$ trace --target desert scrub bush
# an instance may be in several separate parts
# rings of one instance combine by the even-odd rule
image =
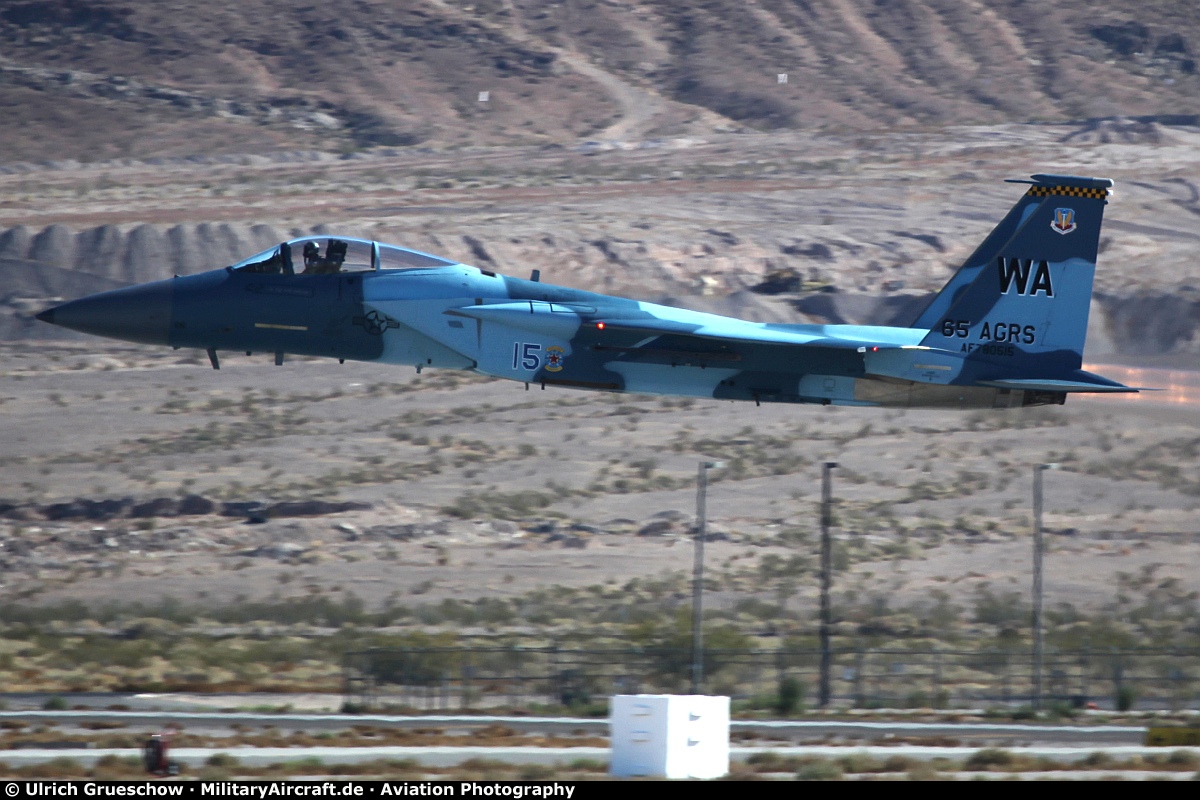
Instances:
[[[738,480],[775,475],[795,474],[812,464],[812,460],[796,450],[794,437],[755,433],[753,428],[745,427],[735,437],[721,438],[708,438],[691,441],[687,432],[678,432],[671,445],[675,453],[692,452],[698,455],[721,458],[726,461],[726,467],[714,471],[710,476],[710,481]]]
[[[786,558],[769,552],[759,560],[759,574],[763,581],[767,582],[781,578],[797,578],[808,574],[813,568],[813,559],[806,555],[797,555]]]
[[[1189,467],[1195,463],[1200,453],[1200,437],[1188,439],[1163,441],[1145,448],[1126,458],[1107,458],[1086,463],[1082,468],[1088,474],[1107,477],[1117,480],[1138,480],[1158,483],[1162,488],[1175,490],[1187,495],[1200,495],[1200,481],[1194,477],[1195,471]]]
[[[868,755],[861,753],[853,753],[836,760],[843,772],[852,774],[873,773],[884,772],[884,763]]]
[[[746,615],[754,619],[765,621],[777,619],[784,613],[780,605],[768,602],[752,596],[739,599],[735,604],[733,610],[733,616]]]
[[[626,463],[617,461],[599,469],[587,488],[588,492],[594,495],[610,493],[625,494],[649,492],[681,488],[692,485],[695,479],[691,476],[679,477],[657,473],[657,460],[648,459]]]
[[[813,535],[811,531],[807,529],[798,527],[791,527],[781,530],[777,535],[777,540],[780,544],[788,546],[806,547],[811,546],[813,539]]]
[[[493,491],[468,492],[458,498],[450,505],[442,507],[442,513],[452,516],[467,519],[486,517],[505,519],[516,519],[527,517],[563,498],[550,493],[532,490],[506,493]]]
[[[518,770],[517,774],[518,780],[533,781],[545,781],[553,779],[557,775],[558,771],[554,766],[535,764],[528,764],[523,766]]]
[[[1016,591],[998,594],[985,587],[981,587],[976,593],[975,599],[974,620],[980,623],[996,625],[1018,625],[1030,619],[1031,609],[1023,602],[1021,593]]]
[[[663,681],[677,681],[686,679],[691,673],[691,645],[692,639],[690,611],[678,609],[673,620],[663,621],[663,615],[659,614],[629,627],[628,633],[629,641],[646,653],[651,671]],[[753,648],[753,639],[732,624],[714,625],[710,623],[704,626],[704,658],[706,678],[715,684],[720,682],[723,670],[736,670],[737,656]]]
[[[787,717],[802,711],[804,707],[803,703],[806,692],[805,685],[799,679],[790,676],[783,679],[780,683],[778,695],[777,711],[783,716]]]
[[[285,419],[281,415],[266,413],[256,413],[250,421],[225,424],[213,421],[202,427],[193,427],[154,436],[143,436],[131,441],[123,442],[123,446],[129,448],[128,456],[168,455],[190,454],[216,450],[228,450],[254,442],[296,434],[297,428],[310,422],[307,418],[300,416],[290,416]]]
[[[951,490],[925,479],[920,479],[907,486],[906,495],[898,502],[907,503],[929,500],[937,500],[947,496]]]
[[[83,767],[74,760],[63,757],[59,757],[40,764],[36,764],[18,768],[15,772],[20,778],[58,778],[83,777],[86,773]]]
[[[812,761],[800,767],[796,774],[797,780],[808,781],[818,781],[841,780],[843,776],[843,770],[838,763],[822,759]]]
[[[976,752],[966,759],[963,765],[964,770],[973,771],[984,771],[1003,770],[1011,768],[1017,763],[1017,759],[1010,751],[996,748],[985,748]]]
[[[1137,688],[1129,684],[1122,684],[1116,689],[1115,703],[1117,710],[1123,712],[1131,710],[1137,702],[1139,695]]]
[[[418,621],[426,625],[451,624],[466,626],[481,624],[505,624],[513,621],[516,615],[507,601],[495,598],[484,598],[474,601],[464,601],[448,598],[438,604],[417,607],[414,612]]]
[[[99,758],[89,772],[90,777],[103,780],[132,779],[139,779],[145,777],[145,767],[137,756],[119,756],[112,753]]]
[[[778,772],[795,771],[800,765],[799,759],[791,757],[785,757],[772,750],[761,751],[750,755],[745,762],[748,766],[752,767],[754,772]]]

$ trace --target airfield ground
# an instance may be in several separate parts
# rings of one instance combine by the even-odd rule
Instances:
[[[284,235],[321,225],[439,252],[517,275],[538,267],[553,282],[765,320],[872,319],[937,288],[1016,197],[999,180],[1044,170],[1105,175],[1119,181],[1107,222],[1087,355],[1099,373],[1171,391],[1135,399],[1071,399],[1065,406],[1012,412],[935,412],[781,406],[540,390],[458,374],[292,358],[277,368],[266,357],[224,353],[219,373],[200,355],[85,338],[45,339],[28,314],[72,293],[25,263],[7,296],[0,356],[0,620],[0,679],[8,692],[147,690],[339,692],[344,649],[391,636],[501,636],[531,644],[571,635],[605,643],[669,636],[675,614],[687,611],[697,461],[718,458],[728,466],[711,474],[708,606],[713,622],[758,647],[814,634],[819,463],[836,459],[835,634],[876,644],[897,639],[958,648],[1027,647],[1032,465],[1060,463],[1046,478],[1047,616],[1052,645],[1175,645],[1193,642],[1200,560],[1195,521],[1200,502],[1194,297],[1195,130],[1116,120],[1073,126],[1003,126],[936,133],[847,137],[757,134],[567,148],[491,148],[263,158],[34,166],[0,176],[0,225],[68,225],[78,247],[107,241],[85,260],[108,280],[150,280],[231,257],[259,222]],[[936,776],[957,770],[886,759],[754,761],[756,774]],[[175,268],[135,255],[133,228],[182,229]],[[1033,761],[988,755],[968,769],[1023,774]],[[237,503],[307,503],[311,516],[273,516]],[[446,775],[546,775],[484,761]],[[1131,777],[1166,768],[1164,763],[1095,759]],[[70,774],[125,774],[137,766],[115,758]],[[220,757],[202,769],[213,778],[241,773]],[[88,504],[132,498],[115,517]],[[381,632],[361,615],[391,609]],[[369,504],[334,514],[314,502]],[[1173,772],[1195,771],[1193,756],[1184,754]],[[390,765],[369,774],[421,774]]]
[[[763,558],[813,554],[819,462],[838,460],[839,535],[848,557],[839,585],[863,594],[886,593],[896,605],[920,600],[939,590],[964,606],[983,588],[1024,594],[1028,588],[1031,466],[1042,461],[1063,465],[1047,478],[1047,602],[1096,609],[1113,602],[1122,578],[1176,579],[1181,593],[1199,590],[1194,523],[1200,492],[1192,458],[1198,435],[1194,408],[1150,401],[1072,400],[1066,406],[1010,412],[897,411],[782,406],[546,391],[462,375],[293,359],[280,369],[258,359],[230,357],[216,373],[196,355],[107,343],[102,345],[6,344],[4,402],[6,499],[34,508],[78,498],[173,497],[185,492],[225,501],[334,499],[370,503],[370,510],[247,525],[244,518],[209,515],[96,521],[9,520],[2,532],[7,562],[3,594],[29,603],[127,601],[175,597],[189,605],[315,592],[354,593],[374,608],[397,596],[404,604],[522,595],[538,587],[610,585],[687,569],[697,459],[724,459],[709,492],[711,529],[725,535],[709,551],[721,606],[751,592],[778,594],[781,584],[761,583]],[[814,593],[810,562],[791,577],[790,609],[811,616]]]

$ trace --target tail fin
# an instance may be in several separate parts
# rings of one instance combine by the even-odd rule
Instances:
[[[1112,181],[1107,179],[1038,174],[1033,176],[1030,189],[913,324],[930,330],[922,345],[970,354],[971,360],[1036,369],[1040,371],[1076,370],[1081,366],[1103,211]]]

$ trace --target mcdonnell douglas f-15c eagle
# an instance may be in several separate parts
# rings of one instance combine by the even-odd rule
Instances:
[[[102,293],[62,304],[37,315],[40,320],[84,332],[134,342],[205,349],[216,369],[220,350],[274,353],[276,364],[288,353],[470,371],[521,382],[595,390],[739,400],[867,406],[958,408],[1005,408],[1064,403],[1067,393],[1138,391],[1081,369],[1102,217],[1112,180],[1038,174],[1027,192],[909,327],[758,323],[587,292],[511,277],[412,250],[349,237],[313,236],[292,240],[226,268]]]

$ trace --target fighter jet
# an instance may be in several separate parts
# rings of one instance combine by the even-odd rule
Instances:
[[[542,283],[536,270],[527,281],[410,249],[351,237],[322,235],[293,239],[228,267],[88,296],[41,312],[39,320],[90,334],[134,342],[206,350],[213,369],[219,369],[219,351],[271,352],[277,365],[289,354],[469,371],[537,386],[748,401],[917,408],[1010,408],[1064,403],[1068,394],[1138,391],[1081,369],[1102,217],[1112,183],[1109,179],[1034,174],[1024,195],[909,327],[758,323]]]

